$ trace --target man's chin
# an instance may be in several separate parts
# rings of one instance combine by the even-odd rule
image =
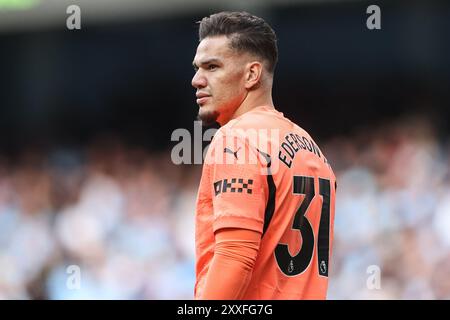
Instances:
[[[219,116],[219,112],[215,110],[209,110],[205,108],[207,107],[200,107],[200,109],[198,115],[198,120],[202,121],[202,125],[205,126],[213,126],[217,125],[217,120]]]

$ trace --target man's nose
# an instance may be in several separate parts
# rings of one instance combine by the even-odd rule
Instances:
[[[201,73],[199,69],[195,74],[193,78],[192,77],[192,82],[191,82],[193,87],[198,89],[206,87],[206,79],[203,75],[202,77]]]

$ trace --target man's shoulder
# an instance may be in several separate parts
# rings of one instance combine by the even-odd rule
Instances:
[[[280,142],[286,134],[293,133],[311,138],[307,131],[275,109],[260,109],[258,110],[249,112],[237,118],[230,121],[218,129],[218,130],[214,136],[213,142],[236,140],[239,140],[254,145],[261,142],[276,143]]]
[[[294,124],[280,112],[275,109],[263,108],[256,108],[242,115],[237,118],[230,121],[220,129],[223,129],[225,133],[232,134],[233,132],[245,130],[258,130],[267,129],[280,128]]]

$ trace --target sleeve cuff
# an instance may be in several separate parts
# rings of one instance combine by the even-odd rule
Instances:
[[[246,229],[262,233],[263,229],[263,222],[258,220],[246,217],[228,216],[221,216],[216,218],[213,224],[213,231],[215,232],[220,229],[227,228],[233,228]]]

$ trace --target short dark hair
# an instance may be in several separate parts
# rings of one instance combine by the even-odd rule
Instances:
[[[199,42],[208,37],[225,35],[231,39],[230,44],[231,48],[238,51],[251,53],[265,60],[269,72],[273,74],[278,58],[277,40],[274,30],[261,18],[253,15],[247,12],[231,12],[225,11],[210,15],[209,17],[205,17],[199,22]]]

